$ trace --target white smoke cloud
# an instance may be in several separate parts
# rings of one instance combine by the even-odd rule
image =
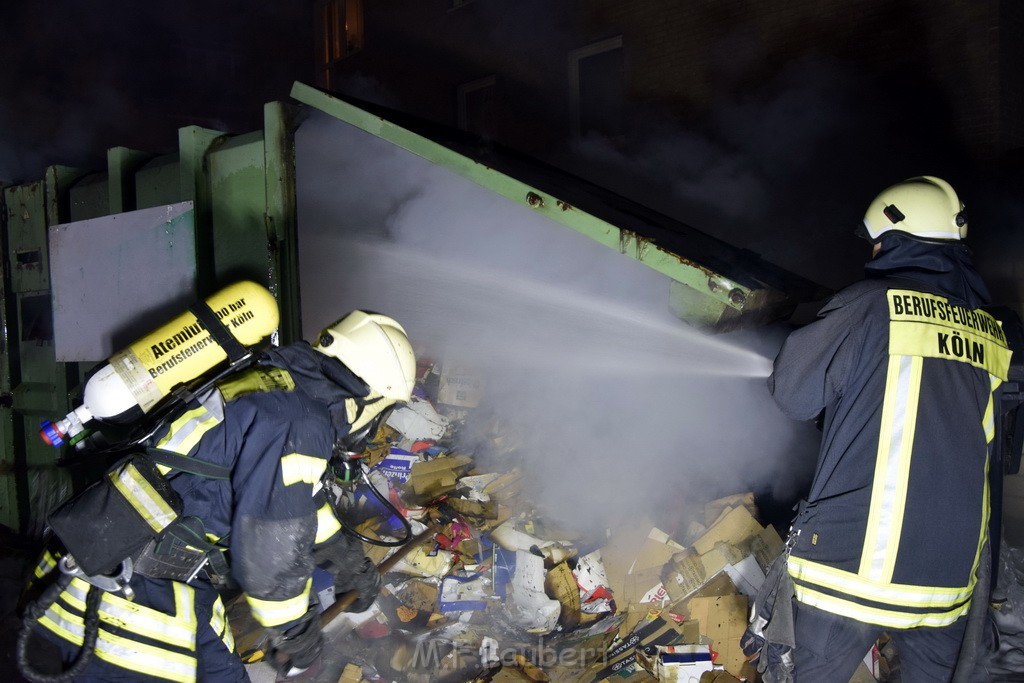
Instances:
[[[776,409],[763,382],[782,335],[710,337],[692,330],[668,311],[669,279],[638,263],[437,166],[319,113],[303,124],[296,137],[304,335],[308,338],[348,309],[365,308],[393,315],[404,325],[422,354],[477,365],[487,377],[486,407],[517,426],[537,501],[570,523],[580,525],[647,513],[657,518],[665,504],[701,503],[713,497],[752,488],[789,496],[813,458],[817,438],[797,428]]]

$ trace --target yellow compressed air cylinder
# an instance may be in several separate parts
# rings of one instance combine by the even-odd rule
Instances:
[[[194,313],[186,312],[111,356],[108,363],[129,392],[137,405],[146,413],[176,387],[197,378],[229,357]],[[255,345],[274,331],[279,324],[279,312],[273,295],[262,286],[250,281],[242,281],[222,289],[205,301],[234,338],[243,346]],[[95,418],[114,417],[101,404],[99,392],[90,395],[91,381],[86,387],[83,402]]]
[[[94,419],[111,423],[127,423],[150,411],[176,388],[200,377],[228,358],[228,353],[195,314],[186,312],[114,354],[85,383],[82,403],[62,419],[42,422],[39,433],[44,442],[54,446],[70,444],[80,448],[82,439],[88,435],[85,425]],[[273,295],[262,286],[250,281],[241,281],[219,291],[205,301],[225,329],[243,347],[253,346],[274,332],[279,324],[279,312]]]

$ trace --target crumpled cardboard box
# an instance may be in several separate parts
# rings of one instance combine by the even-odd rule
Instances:
[[[629,633],[612,644],[607,653],[605,661],[594,665],[587,673],[593,677],[588,679],[594,683],[601,681],[612,681],[619,683],[633,680],[635,676],[643,680],[651,675],[642,668],[637,657],[637,650],[646,646],[691,643],[697,642],[700,635],[698,625],[688,620],[679,622],[661,612],[652,612]]]
[[[740,594],[727,596],[694,598],[689,603],[690,617],[699,624],[700,633],[712,641],[713,649],[720,654],[715,662],[721,665],[734,676],[741,677],[746,676],[744,666],[750,667],[740,646],[740,639],[747,626],[748,599]]]
[[[741,506],[730,509],[726,512],[699,538],[692,544],[692,548],[699,554],[704,554],[714,548],[718,542],[739,546],[759,535],[764,529],[754,518],[747,508]]]
[[[459,455],[437,457],[433,460],[417,462],[412,465],[409,479],[402,488],[412,492],[414,501],[429,501],[454,492],[457,487],[458,478],[472,466],[473,462],[469,456]]]
[[[473,368],[450,362],[445,362],[442,367],[440,373],[438,393],[438,402],[447,405],[466,408],[474,408],[478,406],[483,397],[485,384],[482,374]]]
[[[675,554],[686,550],[658,528],[652,528],[646,537],[637,542],[635,528],[631,532],[617,534],[601,550],[610,586],[620,609],[632,604],[641,604],[654,598],[660,607],[663,598],[668,599],[662,584],[662,570]]]
[[[704,511],[705,519],[704,524],[708,527],[712,526],[721,516],[725,512],[732,508],[741,506],[746,508],[750,512],[752,517],[757,517],[758,513],[754,495],[751,491],[746,493],[736,494],[720,498],[709,502],[705,504]]]

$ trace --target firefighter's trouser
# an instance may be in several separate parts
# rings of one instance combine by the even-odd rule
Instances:
[[[133,604],[146,607],[150,616],[156,611],[175,616],[174,622],[166,626],[167,635],[132,628],[133,614],[118,609],[120,602],[101,606],[100,637],[94,654],[82,675],[76,678],[75,682],[123,681],[154,682],[181,681],[240,682],[249,680],[244,667],[235,653],[223,603],[215,589],[207,583],[197,580],[194,587],[168,581],[135,577],[132,582],[136,594]],[[42,649],[41,636],[57,647],[65,668],[78,654],[78,645],[68,639],[68,630],[73,634],[78,622],[76,609],[65,600],[58,600],[56,614],[65,630],[48,627],[36,624],[33,646]],[[193,597],[189,602],[191,614],[182,614],[181,587],[187,588]],[[194,648],[182,626],[183,621],[194,630]]]
[[[873,644],[885,632],[895,642],[903,683],[948,683],[953,677],[966,626],[965,617],[948,626],[940,628],[889,629],[836,615],[794,601],[795,625],[795,683],[847,683]]]

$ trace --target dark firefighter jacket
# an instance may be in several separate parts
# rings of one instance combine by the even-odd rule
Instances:
[[[867,279],[840,292],[820,311],[818,320],[792,333],[777,357],[768,388],[784,412],[795,419],[813,419],[824,410],[823,437],[814,481],[793,525],[798,534],[789,564],[797,600],[829,612],[889,628],[941,627],[967,613],[989,518],[988,453],[994,434],[994,391],[1007,376],[1010,354],[999,322],[979,308],[988,302],[988,293],[962,243],[928,244],[891,232],[883,238],[881,253],[867,265]]]
[[[258,367],[222,382],[199,406],[179,416],[153,446],[232,468],[230,480],[210,479],[179,472],[169,474],[171,483],[183,499],[183,514],[200,518],[211,540],[223,540],[230,547],[231,571],[244,592],[255,619],[264,626],[284,629],[307,613],[310,602],[313,545],[330,540],[341,527],[319,490],[335,441],[347,428],[346,401],[366,393],[365,386],[340,363],[301,343],[270,351]],[[211,584],[201,580],[185,583],[136,576],[137,596],[132,603],[114,594],[104,594],[100,612],[101,626],[95,656],[123,668],[176,681],[194,681],[196,676],[194,591],[213,591]],[[77,578],[39,621],[48,631],[74,644],[81,644],[85,583]],[[219,597],[209,618],[216,632],[222,634],[229,651],[234,648]],[[47,554],[35,572],[39,579],[53,569],[55,557]]]

